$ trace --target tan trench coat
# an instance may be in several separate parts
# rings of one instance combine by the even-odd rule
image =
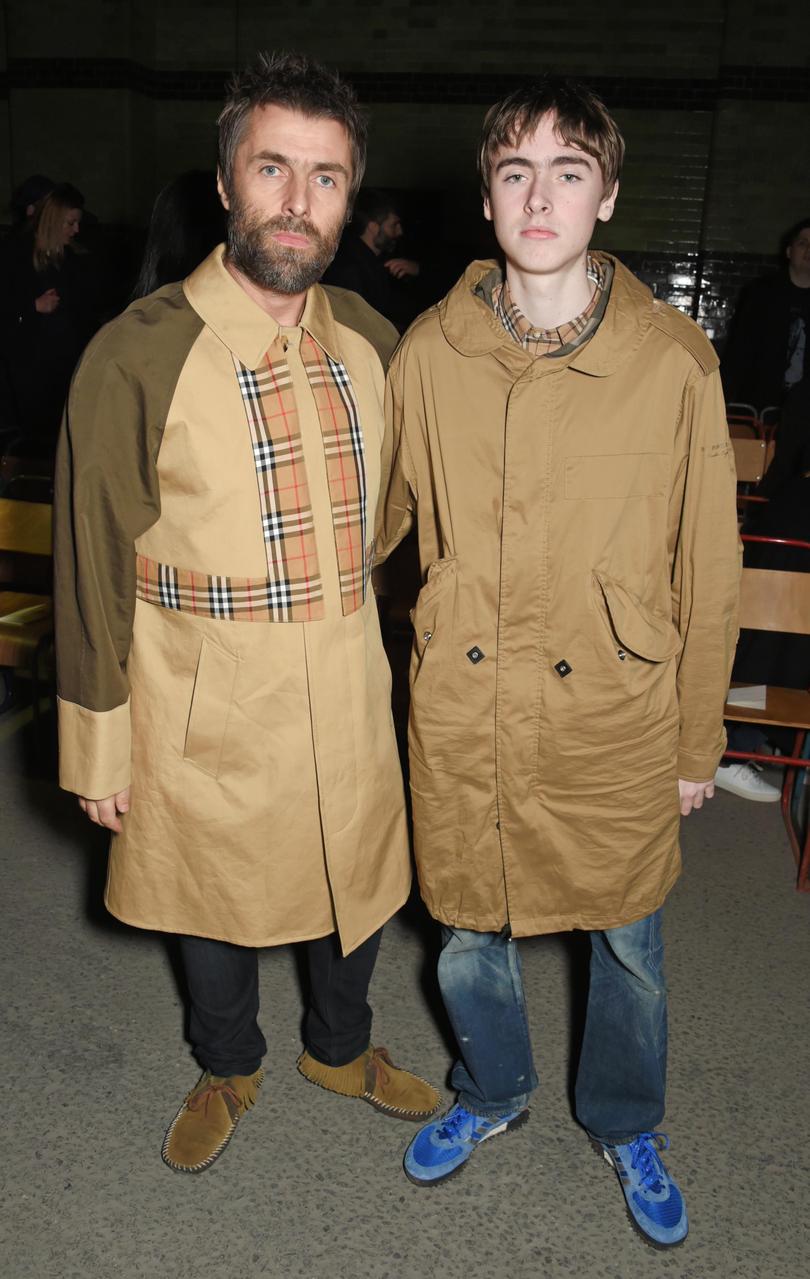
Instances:
[[[388,387],[394,458],[381,537],[383,555],[403,536],[416,511],[424,583],[415,608],[410,749],[416,856],[422,893],[431,914],[447,924],[488,932],[509,923],[515,935],[619,926],[659,908],[680,871],[678,779],[710,780],[724,746],[722,711],[737,631],[739,548],[735,516],[735,477],[715,354],[701,330],[679,312],[660,302],[618,262],[605,315],[590,342],[562,357],[532,359],[505,332],[479,293],[495,264],[474,263],[444,301],[415,322],[392,361]]]
[[[409,893],[410,867],[401,778],[390,711],[390,679],[371,590],[362,608],[343,616],[320,424],[298,351],[302,328],[349,372],[364,438],[367,502],[372,524],[379,483],[384,361],[396,338],[395,330],[352,294],[313,287],[300,326],[286,332],[325,599],[325,618],[307,622],[240,621],[201,616],[136,599],[135,557],[212,575],[257,579],[268,576],[256,468],[233,356],[254,370],[279,333],[278,325],[251,302],[224,269],[219,249],[186,281],[138,302],[103,331],[89,348],[74,382],[59,456],[56,547],[61,783],[78,794],[100,799],[132,785],[132,807],[112,845],[106,901],[112,913],[132,925],[259,946],[323,936],[338,928],[345,952],[359,945],[400,907]]]

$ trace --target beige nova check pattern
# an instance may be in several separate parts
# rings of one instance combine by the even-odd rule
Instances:
[[[494,312],[512,338],[530,354],[536,356],[553,354],[584,335],[601,296],[605,283],[605,272],[599,260],[588,255],[587,262],[587,275],[595,287],[588,305],[580,315],[564,324],[552,329],[534,328],[512,299],[506,279],[492,289],[492,301]]]
[[[271,347],[255,372],[233,357],[248,422],[259,489],[263,536],[267,555],[267,579],[213,576],[137,557],[137,594],[140,599],[174,609],[226,620],[300,622],[324,617],[323,587],[302,442],[291,374],[280,338]],[[316,405],[324,445],[343,612],[346,616],[361,607],[365,599],[374,547],[367,544],[367,503],[363,437],[358,408],[346,366],[330,357],[306,331],[302,335],[300,353]]]

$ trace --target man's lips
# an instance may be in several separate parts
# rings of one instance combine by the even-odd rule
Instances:
[[[535,240],[547,240],[557,238],[557,233],[547,228],[539,227],[528,227],[521,232],[522,237]]]
[[[283,231],[279,231],[272,234],[272,238],[279,244],[292,247],[305,248],[309,246],[309,239],[305,236],[291,232]]]

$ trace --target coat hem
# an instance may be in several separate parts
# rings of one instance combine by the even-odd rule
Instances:
[[[525,919],[509,918],[507,912],[502,916],[475,917],[439,909],[430,905],[423,896],[423,900],[432,918],[448,927],[465,929],[477,932],[500,932],[509,924],[513,937],[520,938],[545,935],[576,930],[587,931],[600,931],[629,925],[647,917],[663,906],[681,872],[680,866],[675,874],[667,880],[660,894],[651,902],[624,910],[618,916],[590,915],[579,912],[539,919],[535,918]]]
[[[344,957],[352,952],[392,918],[407,902],[410,893],[406,893],[400,902],[383,918],[362,932],[350,946],[345,946],[336,921],[331,928],[323,930],[305,931],[294,935],[274,936],[266,940],[258,940],[221,932],[185,928],[166,923],[147,922],[125,914],[111,907],[105,894],[104,907],[118,921],[130,927],[177,936],[195,936],[254,949],[262,949],[315,940],[338,933],[341,943],[341,950]]]

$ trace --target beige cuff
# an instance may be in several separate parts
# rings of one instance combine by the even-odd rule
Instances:
[[[59,780],[61,787],[87,799],[98,800],[117,794],[130,784],[131,766],[130,701],[109,711],[96,712],[57,697],[59,733]]]
[[[689,752],[681,749],[678,756],[678,777],[684,780],[696,782],[705,782],[713,780],[717,769],[727,745],[726,733],[724,728],[721,738],[721,743],[715,751],[709,754]]]

